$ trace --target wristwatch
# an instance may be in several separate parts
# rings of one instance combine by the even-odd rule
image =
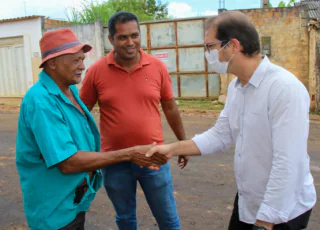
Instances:
[[[254,225],[252,229],[253,230],[267,230],[265,227]]]

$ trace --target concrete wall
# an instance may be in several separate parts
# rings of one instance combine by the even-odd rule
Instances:
[[[316,56],[317,50],[316,52],[317,36],[317,32],[315,28],[311,27],[309,29],[309,63],[308,82],[309,93],[311,100],[311,109],[314,110],[316,106],[315,104],[316,102],[316,78],[317,74],[316,65]]]
[[[315,67],[316,77],[316,91],[315,89],[316,96],[315,94],[316,99],[316,103],[315,108],[318,113],[320,110],[320,30],[317,30],[316,35],[316,63]]]
[[[42,35],[41,26],[41,17],[38,18],[20,21],[16,21],[6,22],[0,23],[0,38],[16,37],[21,36],[23,37],[25,61],[26,76],[29,88],[34,84],[38,77],[39,69],[38,67],[41,61],[41,54],[39,45],[39,41]]]

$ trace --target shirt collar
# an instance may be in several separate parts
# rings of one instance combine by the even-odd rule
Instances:
[[[265,55],[263,58],[263,59],[257,68],[252,76],[249,81],[250,84],[257,88],[259,87],[270,64],[270,62],[267,56]],[[236,87],[238,87],[240,83],[239,79],[237,79],[235,86]]]
[[[269,66],[270,62],[267,56],[265,55],[263,59],[256,70],[255,71],[253,75],[249,81],[250,84],[257,88],[258,88],[264,77],[267,70]]]
[[[61,94],[61,90],[60,89],[53,79],[43,70],[42,70],[39,75],[39,78],[42,84],[43,84],[50,94],[57,95]]]
[[[150,60],[149,59],[145,52],[141,49],[139,50],[141,57],[139,63],[140,66],[142,66],[150,64]],[[114,58],[114,54],[115,50],[112,50],[107,56],[107,63],[108,65],[112,65],[119,66],[115,61]]]
[[[58,94],[63,99],[65,103],[70,104],[72,104],[72,102],[64,95],[59,87],[51,77],[43,70],[40,72],[39,77],[41,82],[48,91],[49,93],[57,96]],[[78,94],[77,89],[75,85],[74,85],[69,86],[69,87],[75,97],[79,98]]]

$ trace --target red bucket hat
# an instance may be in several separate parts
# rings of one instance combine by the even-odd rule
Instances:
[[[81,44],[77,37],[76,36],[71,29],[67,28],[63,29],[53,31],[45,32],[40,40],[40,46],[42,57],[42,62],[39,68],[43,68],[43,64],[48,60],[53,58],[59,56],[66,54],[73,54],[78,52],[82,49],[84,53],[89,52],[92,48],[90,45],[86,44]]]

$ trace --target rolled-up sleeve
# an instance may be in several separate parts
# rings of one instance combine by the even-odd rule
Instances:
[[[63,115],[59,108],[53,104],[47,103],[30,103],[28,106],[27,114],[26,114],[28,122],[41,153],[48,168],[61,162],[65,160],[73,155],[78,151],[74,143],[68,126],[63,117]]]
[[[216,123],[212,128],[201,134],[197,135],[193,138],[192,139],[195,143],[200,151],[201,155],[209,155],[218,152],[223,152],[228,149],[233,142],[232,134],[231,131],[228,118],[228,103],[227,103],[223,111],[221,112],[219,117]]]
[[[308,94],[303,87],[295,84],[275,84],[272,88],[270,95],[269,106],[269,118],[271,123],[273,151],[273,157],[272,166],[264,198],[256,217],[259,220],[276,224],[288,222],[290,215],[298,202],[299,196],[304,183],[305,176],[308,170],[306,165],[307,151],[307,144],[309,125],[309,106],[310,102]]]

